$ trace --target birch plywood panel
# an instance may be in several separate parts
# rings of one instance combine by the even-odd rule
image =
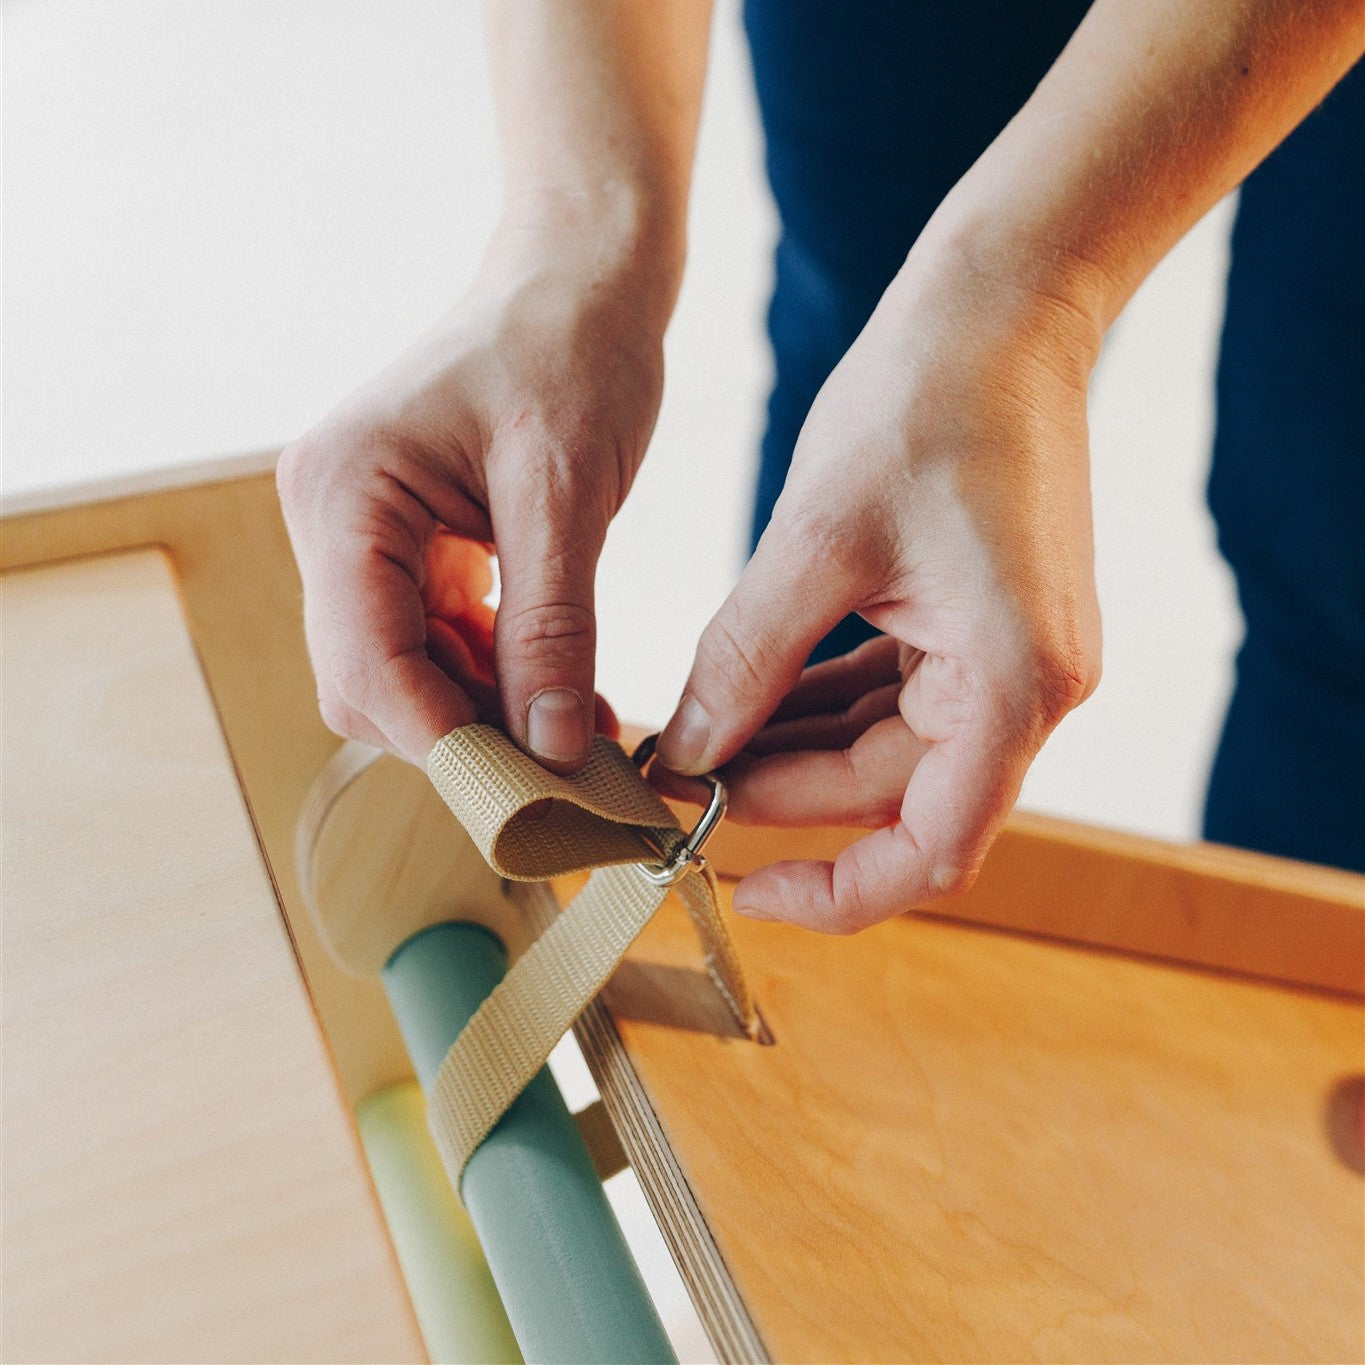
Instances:
[[[143,488],[73,490],[70,504],[9,514],[0,525],[0,565],[7,569],[151,545],[163,547],[173,563],[191,632],[262,842],[343,1084],[352,1103],[410,1074],[410,1068],[379,984],[345,976],[329,959],[300,900],[291,857],[295,823],[308,786],[339,742],[322,725],[304,644],[299,583],[279,511],[269,457],[248,457],[225,466],[180,472],[198,483],[166,484],[164,475],[148,476]]]
[[[780,1361],[1017,1360],[1360,1360],[1365,1257],[1358,1123],[1363,1021],[1359,1001],[923,917],[905,916],[852,939],[827,939],[778,925],[735,921],[736,935],[776,1045],[765,1049],[736,1038],[711,1000],[686,918],[670,903],[648,929],[607,990],[606,1007],[727,1269],[771,1357]]]
[[[7,1360],[413,1360],[422,1353],[356,1145],[189,637],[167,558],[145,550],[4,575],[5,759],[4,937],[4,1350]]]
[[[1343,993],[1365,995],[1365,878],[1345,871],[1207,843],[1180,845],[1016,810],[992,848],[974,888],[932,905],[934,914]],[[763,865],[788,858],[833,859],[865,831],[845,828],[781,829],[723,824],[706,849],[719,872],[738,878]],[[679,805],[685,825],[695,814]]]

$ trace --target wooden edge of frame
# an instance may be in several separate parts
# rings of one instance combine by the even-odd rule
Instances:
[[[765,1364],[771,1359],[718,1247],[607,1008],[599,996],[587,1008],[574,1025],[574,1033],[613,1126],[715,1351],[723,1362]],[[550,883],[514,884],[510,892],[537,933],[544,929],[560,910]]]
[[[329,957],[304,906],[293,866],[295,824],[310,785],[339,744],[321,722],[301,624],[299,581],[276,497],[272,454],[259,454],[5,501],[0,528],[0,569],[8,570],[156,545],[170,555],[200,661],[273,876],[277,892],[339,1080],[351,1104],[412,1072],[379,983],[347,976]]]
[[[1081,825],[1053,817],[1017,812],[1009,818],[971,890],[923,907],[921,913],[1127,952],[1319,990],[1358,996],[1365,994],[1365,876],[1211,844],[1183,845]],[[706,854],[720,875],[736,879],[766,864],[789,858],[830,860],[867,831],[826,827],[800,830],[723,824],[708,843]]]

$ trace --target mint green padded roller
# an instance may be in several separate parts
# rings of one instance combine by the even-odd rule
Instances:
[[[674,1355],[607,1200],[583,1140],[547,1068],[542,1069],[466,1164],[461,1193],[523,1355],[532,1362],[674,1362]],[[420,1082],[428,1088],[455,1036],[507,971],[504,946],[488,929],[469,923],[450,923],[424,929],[400,945],[384,968],[382,978]]]
[[[426,1125],[425,1102],[419,1085],[410,1081],[389,1086],[364,1099],[356,1108],[357,1126],[427,1352],[434,1365],[520,1365],[522,1357],[469,1216],[451,1191],[441,1159]]]

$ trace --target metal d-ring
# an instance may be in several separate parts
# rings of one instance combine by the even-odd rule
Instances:
[[[707,783],[712,791],[709,804],[686,839],[675,847],[665,860],[658,864],[637,864],[640,871],[651,883],[660,886],[672,885],[690,870],[702,867],[705,863],[701,850],[725,814],[728,798],[724,781],[716,773],[706,773],[699,779]],[[632,760],[643,773],[653,757],[659,737],[658,733],[645,737],[632,753]]]

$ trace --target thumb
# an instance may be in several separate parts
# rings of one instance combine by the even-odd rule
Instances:
[[[492,508],[503,586],[494,626],[495,661],[505,724],[513,739],[546,766],[561,772],[573,772],[585,761],[594,732],[594,674],[595,650],[594,575],[605,534],[586,530],[569,507],[546,507],[542,501],[515,498],[506,509]]]
[[[691,776],[727,763],[765,723],[797,681],[814,646],[861,598],[859,577],[833,546],[831,536],[804,533],[776,518],[764,534],[741,579],[701,636],[690,675],[677,709],[659,739],[658,756],[666,767]]]

